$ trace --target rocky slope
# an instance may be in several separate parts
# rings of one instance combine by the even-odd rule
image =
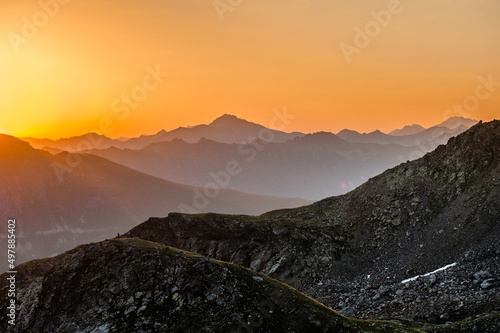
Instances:
[[[498,259],[499,254],[500,186],[500,121],[479,124],[418,160],[402,164],[372,179],[352,192],[342,196],[329,198],[302,208],[270,212],[258,217],[240,216],[171,214],[166,219],[152,219],[130,231],[126,236],[147,239],[246,266],[285,282],[349,315],[374,318],[387,317],[405,318],[423,323],[437,323],[445,325],[430,330],[479,330],[483,332],[497,332],[499,322],[500,299],[498,295],[500,269]],[[457,264],[444,271],[406,283],[400,283],[405,279],[430,272],[453,263]]]
[[[85,245],[53,258],[29,262],[17,267],[17,320],[15,326],[8,325],[6,316],[0,316],[0,326],[3,332],[32,332],[36,333],[69,332],[255,332],[418,332],[413,329],[394,322],[363,321],[346,318],[280,282],[236,265],[222,262],[142,240],[120,239]],[[7,308],[7,273],[0,276],[0,308]]]

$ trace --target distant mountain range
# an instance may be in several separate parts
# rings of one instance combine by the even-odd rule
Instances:
[[[82,243],[113,236],[124,231],[151,216],[164,216],[173,211],[186,211],[239,213],[244,212],[254,214],[281,207],[295,207],[312,202],[299,199],[291,199],[247,194],[221,188],[210,191],[167,181],[136,171],[94,155],[75,155],[65,152],[54,156],[46,152],[32,148],[29,144],[11,136],[0,135],[0,215],[3,219],[14,218],[18,221],[18,262],[59,253]],[[6,242],[6,224],[2,224],[0,246]],[[1,263],[0,269],[4,269],[6,264]]]
[[[401,129],[397,129],[392,131],[388,133],[389,135],[398,136],[410,135],[419,133],[425,130],[425,128],[417,124],[413,124],[415,125],[409,125],[405,126]]]
[[[378,130],[370,133],[360,133],[355,131],[345,130],[338,133],[337,136],[347,141],[354,143],[364,143],[387,144],[397,144],[408,147],[413,147],[424,146],[430,144],[435,147],[440,144],[445,144],[449,138],[457,135],[470,128],[466,126],[462,126],[452,129],[440,126],[435,126],[415,134],[403,135],[398,136],[394,135],[385,134],[379,131]]]
[[[225,165],[230,161],[236,161],[242,165],[242,171],[227,184],[229,188],[248,193],[268,195],[300,197],[315,200],[348,192],[374,176],[402,162],[419,158],[439,145],[447,142],[449,138],[466,130],[473,120],[454,118],[447,122],[414,134],[398,136],[389,135],[378,131],[366,134],[345,130],[336,135],[324,132],[298,136],[285,142],[266,142],[262,140],[246,141],[246,144],[230,144],[202,138],[194,144],[178,139],[154,143],[142,149],[124,149],[113,147],[106,149],[96,149],[85,151],[134,169],[160,178],[193,186],[203,187],[213,182],[213,175],[225,170]],[[232,127],[236,129],[250,127],[244,132],[249,133],[256,125],[226,115],[213,122],[224,128]],[[454,129],[445,126],[458,123]]]
[[[26,142],[4,135],[0,136],[0,179],[2,183],[0,213],[6,217],[16,217],[23,221],[20,225],[21,260],[59,253],[77,244],[114,235],[127,229],[151,216],[165,216],[171,212],[261,213],[273,209],[299,206],[312,202],[304,199],[286,199],[292,197],[314,200],[348,192],[377,174],[404,161],[418,158],[463,130],[475,121],[461,118],[453,118],[437,126],[414,134],[395,136],[381,133],[359,134],[349,137],[324,132],[311,134],[289,133],[271,130],[230,115],[224,115],[208,125],[202,125],[125,140],[115,140],[93,134],[54,141],[49,140],[27,139],[33,145],[49,150],[52,154],[33,148]],[[355,143],[359,137],[369,138],[363,143]],[[64,150],[69,147],[68,151],[81,151],[78,155]]]
[[[461,117],[453,117],[433,127],[442,128],[455,129],[459,127],[469,128],[477,123],[477,120],[469,119]],[[396,136],[401,136],[417,134],[427,129],[417,124],[412,124],[414,125],[409,125],[405,126],[401,129],[397,129],[392,131],[387,134],[391,135]]]
[[[409,159],[415,148],[392,144],[388,145],[370,144],[353,144],[341,139],[332,133],[314,133],[282,143],[267,143],[259,141],[244,145],[221,143],[205,139],[195,143],[187,143],[179,139],[152,144],[141,150],[119,149],[114,147],[103,150],[93,150],[88,152],[134,169],[160,178],[193,186],[203,187],[213,182],[217,175],[224,171],[228,162],[235,161],[242,166],[241,172],[227,182],[227,188],[254,194],[300,197],[315,200],[329,196],[346,192],[365,182],[368,178]]]
[[[17,267],[16,287],[20,306],[16,329],[23,331],[62,332],[131,331],[212,332],[423,332],[441,333],[462,332],[496,333],[500,324],[498,289],[500,233],[500,120],[478,124],[418,160],[401,164],[373,178],[348,194],[327,198],[304,207],[272,211],[259,216],[173,213],[165,218],[152,218],[116,239],[80,246],[56,257],[28,262]],[[3,309],[8,307],[9,273],[0,277],[0,304]],[[319,302],[348,316],[366,318],[362,321],[347,318],[329,309]],[[333,139],[333,146],[346,144],[330,134],[319,134]],[[7,147],[1,150],[14,155],[20,150]],[[5,326],[8,318],[3,316],[0,323]],[[389,322],[373,318],[392,318]],[[293,289],[275,279],[298,289]]]
[[[180,139],[189,143],[197,143],[201,138],[212,140],[218,142],[231,144],[233,143],[238,144],[256,139],[260,136],[267,137],[262,135],[264,130],[269,137],[268,133],[272,133],[272,138],[271,142],[285,142],[294,138],[303,136],[305,134],[299,132],[287,133],[276,130],[270,130],[261,125],[249,122],[232,115],[225,114],[207,125],[199,125],[191,127],[182,127],[169,131],[163,130],[153,135],[143,135],[139,137],[125,140],[115,139],[115,140],[93,133],[58,140],[42,139],[38,139],[27,137],[21,139],[31,144],[34,148],[43,149],[56,149],[62,151],[75,152],[93,149],[105,149],[111,147],[126,149],[141,149],[153,143],[168,141],[175,139]]]
[[[395,318],[420,322],[414,325],[442,324],[442,327],[425,326],[425,332],[496,332],[500,323],[498,294],[500,267],[499,257],[500,239],[500,120],[478,124],[434,151],[415,161],[402,164],[375,177],[348,194],[325,199],[301,208],[275,211],[258,216],[206,214],[199,215],[171,214],[165,219],[151,219],[131,230],[124,237],[138,238],[198,253],[220,260],[236,263],[284,282],[346,315],[368,318]]]
[[[412,147],[433,147],[425,152],[431,151],[440,144],[445,144],[449,138],[458,135],[477,123],[476,120],[458,117],[453,117],[439,124],[426,129],[418,125],[407,126],[402,129],[393,131],[388,134],[385,134],[378,130],[370,133],[360,133],[356,131],[348,130],[343,130],[337,133],[337,136],[347,141],[354,143],[398,144],[403,146]]]
[[[145,135],[135,138],[126,138],[112,139],[96,133],[88,133],[78,136],[56,140],[25,137],[20,139],[29,143],[35,148],[42,149],[58,153],[62,151],[73,152],[86,151],[94,149],[106,149],[112,147],[123,149],[132,149],[136,150],[144,148],[153,143],[168,141],[180,139],[188,143],[195,143],[202,139],[206,139],[220,143],[239,144],[252,141],[260,137],[268,142],[281,143],[307,135],[303,133],[297,132],[289,133],[271,129],[239,118],[233,115],[225,114],[207,125],[199,125],[191,127],[180,127],[171,131],[162,130],[154,135]],[[354,143],[377,143],[382,144],[393,143],[408,146],[416,146],[427,140],[436,141],[443,137],[440,142],[449,134],[453,136],[462,132],[476,123],[476,120],[458,117],[452,117],[442,123],[432,127],[425,134],[418,136],[411,136],[422,132],[426,129],[418,125],[407,126],[403,129],[391,131],[388,135],[378,131],[366,134],[350,130],[340,131],[337,135],[347,141]],[[268,135],[273,139],[267,140]]]
[[[223,172],[230,161],[235,161],[242,166],[242,171],[227,184],[227,188],[247,193],[276,196],[297,197],[315,200],[348,192],[374,176],[404,161],[416,159],[464,131],[478,121],[455,117],[428,129],[415,125],[395,132],[394,136],[377,131],[368,134],[347,130],[335,134],[326,132],[310,134],[281,132],[226,114],[207,125],[200,125],[188,128],[179,128],[170,132],[162,131],[154,135],[122,140],[115,140],[92,133],[83,136],[57,140],[23,138],[35,147],[56,154],[66,151],[93,154],[144,173],[170,181],[202,188],[213,183],[213,175]]]

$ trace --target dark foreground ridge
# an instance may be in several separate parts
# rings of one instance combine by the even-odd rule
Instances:
[[[426,332],[498,332],[500,327],[499,264],[500,176],[500,121],[479,124],[418,160],[391,169],[346,195],[329,198],[303,208],[275,211],[258,216],[207,214],[194,215],[170,214],[166,219],[153,218],[133,229],[122,238],[78,247],[54,258],[32,261],[17,267],[16,286],[17,291],[16,326],[7,326],[8,316],[1,316],[0,327],[9,327],[12,332],[327,332],[413,332],[418,328]],[[0,275],[0,307],[7,309],[8,274]],[[351,316],[365,318],[365,321],[346,318]],[[375,321],[390,317],[393,321]],[[343,316],[327,307],[340,310]],[[303,294],[276,280],[292,286]]]
[[[8,332],[183,332],[409,332],[419,332],[394,322],[364,321],[346,318],[278,281],[236,265],[218,261],[192,253],[184,252],[152,242],[130,239],[120,239],[80,246],[54,258],[34,261],[18,266],[18,302],[19,306],[17,323]],[[0,306],[5,310],[7,296],[6,273],[0,277]],[[10,327],[3,315],[0,322],[2,328]]]
[[[346,195],[326,199],[306,207],[271,212],[258,217],[211,214],[194,215],[171,214],[165,219],[153,218],[130,231],[126,236],[146,239],[245,266],[284,282],[346,315],[367,318],[396,318],[412,320],[423,325],[440,324],[427,329],[431,331],[498,332],[500,325],[500,300],[498,296],[500,269],[499,257],[500,251],[500,120],[478,124],[416,161],[404,163],[374,178]],[[451,264],[447,269],[403,284],[403,280],[428,273]]]

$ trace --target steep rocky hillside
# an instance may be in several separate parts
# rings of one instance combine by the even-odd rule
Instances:
[[[500,270],[499,266],[500,174],[500,120],[477,125],[418,160],[402,164],[372,179],[352,192],[342,196],[329,198],[303,208],[275,211],[256,217],[242,216],[170,214],[166,219],[152,219],[128,232],[127,237],[136,237],[159,242],[212,257],[241,264],[285,282],[347,314],[365,317],[395,317],[430,323],[462,322],[464,331],[479,327],[472,317],[488,314],[486,322],[494,321],[488,328],[494,333],[499,319],[500,301],[498,294]],[[454,263],[451,268],[405,283],[400,282],[417,275],[424,274]]]
[[[0,327],[8,332],[60,333],[67,332],[193,332],[394,332],[409,333],[418,331],[394,322],[363,321],[346,318],[278,281],[233,264],[225,263],[194,254],[184,252],[155,243],[140,240],[120,239],[81,246],[55,258],[33,261],[17,267],[17,286],[18,318],[15,326],[8,326],[6,316],[0,317]],[[7,273],[0,277],[0,306],[5,309],[7,305]]]

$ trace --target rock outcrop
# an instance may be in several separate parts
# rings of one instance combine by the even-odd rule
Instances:
[[[500,191],[500,121],[479,124],[418,160],[402,164],[376,177],[346,195],[329,198],[305,207],[271,212],[258,216],[207,214],[171,214],[165,218],[152,218],[133,229],[122,238],[81,246],[56,257],[29,262],[16,267],[16,326],[7,326],[7,316],[0,318],[0,324],[14,332],[321,332],[441,332],[498,332],[500,325],[499,205]],[[0,276],[0,307],[7,308],[9,286],[7,273]],[[341,310],[342,315],[328,308]],[[301,291],[290,288],[277,279]],[[368,320],[353,320],[352,316]]]
[[[130,239],[120,239],[80,246],[54,258],[33,261],[17,267],[17,296],[18,308],[16,326],[7,325],[7,316],[1,316],[0,325],[8,332],[32,332],[36,333],[69,332],[193,332],[405,332],[409,333],[418,331],[394,322],[364,321],[346,318],[278,281],[236,265],[218,261],[192,253],[184,252],[155,243]],[[7,308],[7,277],[5,273],[0,278],[0,307]]]
[[[209,214],[201,215],[171,214],[165,219],[154,218],[131,230],[126,236],[145,239],[200,253],[207,256],[240,264],[280,280],[348,315],[373,318],[388,317],[404,318],[421,322],[443,324],[449,321],[457,322],[500,310],[498,292],[500,271],[498,262],[500,225],[500,120],[487,123],[480,123],[419,160],[402,164],[374,178],[348,194],[323,200],[306,207],[271,212],[257,217]],[[430,272],[452,263],[458,263],[448,271],[434,274],[435,280],[430,287],[421,279],[405,284],[400,283],[405,279]]]

